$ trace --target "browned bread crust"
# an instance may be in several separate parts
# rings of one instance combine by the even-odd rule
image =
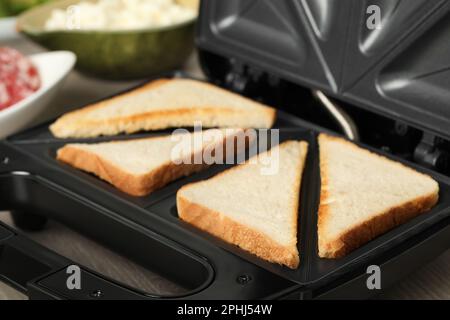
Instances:
[[[117,103],[124,99],[142,92],[147,92],[177,79],[159,79],[134,90],[126,93],[65,114],[49,127],[54,136],[61,138],[82,138],[95,137],[103,135],[109,136],[124,133],[130,134],[141,131],[151,131],[177,127],[193,126],[196,121],[200,121],[206,125],[212,124],[212,127],[219,127],[221,123],[228,123],[230,127],[240,127],[236,123],[240,119],[246,118],[251,119],[255,118],[255,109],[251,108],[247,109],[218,108],[214,106],[198,108],[198,109],[191,107],[173,109],[149,111],[144,113],[139,113],[135,115],[123,116],[98,121],[85,119],[84,116],[93,110],[103,108],[112,103]],[[267,106],[252,101],[252,104],[261,106],[256,112],[265,123],[262,127],[272,127],[276,119],[276,110]],[[215,91],[223,91],[231,96],[235,94],[207,83],[202,83],[205,89],[210,88]]]
[[[330,242],[325,242],[319,243],[320,250],[319,253],[320,257],[334,259],[343,257],[370,241],[383,234],[431,209],[438,201],[438,195],[431,194],[424,197],[419,198],[404,204],[401,206],[392,208],[363,223],[340,235],[337,240]],[[319,217],[318,228],[320,229],[325,219],[327,219],[328,211],[327,205],[321,205],[319,208]],[[325,202],[327,198],[325,194],[320,200]]]
[[[181,177],[189,175],[202,170],[209,166],[205,164],[177,165],[171,162],[161,165],[160,167],[145,175],[140,175],[136,176],[124,170],[105,159],[91,152],[68,145],[58,150],[57,155],[57,159],[74,167],[94,174],[113,185],[122,191],[133,196],[144,196],[156,190]]]
[[[190,224],[227,242],[238,246],[244,250],[270,262],[286,266],[292,269],[298,268],[300,259],[297,247],[285,246],[281,245],[260,231],[252,228],[236,221],[219,212],[191,201],[187,198],[183,196],[183,190],[189,188],[193,185],[202,183],[201,181],[183,186],[177,193],[177,206],[179,217]],[[303,164],[299,167],[295,173],[295,183],[291,186],[294,190],[298,190],[298,196],[292,200],[293,205],[291,215],[292,223],[297,230],[297,226],[299,203],[299,196],[301,188],[302,175],[304,170],[308,146],[307,142],[301,141],[301,147],[303,150]],[[235,170],[239,170],[241,166],[236,166],[218,174],[210,179],[216,179],[230,173]],[[287,145],[294,141],[288,141],[281,144],[280,147]]]
[[[333,259],[338,258],[342,258],[363,245],[379,236],[433,208],[437,203],[439,199],[439,192],[426,195],[405,203],[400,206],[390,208],[384,212],[380,212],[378,215],[367,221],[350,229],[343,233],[336,239],[332,241],[323,237],[319,237],[319,256],[323,258],[328,258]],[[321,181],[321,188],[320,203],[318,213],[318,234],[324,234],[323,228],[329,216],[329,208],[328,201],[331,196],[328,191],[329,178],[325,169],[326,163],[321,155],[320,163]],[[352,143],[341,138],[330,136],[322,133],[320,137],[329,140],[333,140],[359,150],[359,147]],[[411,170],[411,174],[419,174],[426,176],[400,163],[396,163],[402,167]],[[373,153],[368,150],[364,150],[371,154],[381,158],[386,158]]]
[[[223,215],[218,212],[192,202],[179,195],[177,197],[177,205],[179,216],[181,219],[225,241],[239,246],[243,249],[256,255],[261,258],[271,262],[285,265],[292,269],[298,268],[299,264],[298,252],[293,252],[290,248],[281,246],[268,237],[258,231],[236,222]]]

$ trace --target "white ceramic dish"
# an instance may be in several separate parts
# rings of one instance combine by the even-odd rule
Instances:
[[[16,27],[17,20],[14,16],[10,18],[0,18],[0,41],[3,41],[16,39],[20,37],[20,34],[17,32]]]
[[[73,53],[66,51],[54,51],[56,52],[42,53],[30,56],[31,59],[39,71],[41,79],[41,85],[40,89],[23,100],[8,108],[0,111],[0,139],[18,132],[33,123],[45,109],[51,101],[62,84],[67,75],[73,68],[76,61],[76,57]]]

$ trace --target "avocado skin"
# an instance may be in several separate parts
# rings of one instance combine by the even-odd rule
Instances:
[[[11,16],[17,15],[24,11],[25,11],[35,6],[50,1],[48,0],[4,0],[0,2],[0,17]]]
[[[50,50],[67,50],[77,54],[77,69],[85,74],[111,80],[127,80],[144,78],[180,68],[194,50],[195,22],[190,22],[177,27],[158,30],[125,31],[121,32],[84,31],[68,31],[38,32],[34,33],[24,31],[25,35],[35,42]]]

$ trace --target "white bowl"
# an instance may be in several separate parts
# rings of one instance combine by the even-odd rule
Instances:
[[[18,132],[33,123],[45,109],[54,97],[66,77],[73,68],[76,61],[76,56],[72,52],[64,51],[54,51],[56,52],[43,53],[29,56],[38,70],[41,78],[41,87],[31,95],[15,104],[1,111],[0,112],[0,139]]]
[[[16,28],[17,20],[14,16],[9,18],[0,18],[0,40],[3,41],[9,40],[13,40],[20,37],[20,35]]]

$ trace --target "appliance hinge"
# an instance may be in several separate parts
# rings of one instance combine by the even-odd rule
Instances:
[[[421,141],[415,150],[414,155],[414,160],[418,163],[431,169],[444,173],[448,172],[449,166],[449,162],[450,158],[448,153],[440,149],[439,146],[442,142],[442,139],[430,133],[424,132],[424,134]]]
[[[225,81],[228,88],[233,91],[239,93],[244,93],[246,89],[248,82],[248,78],[246,75],[246,66],[242,63],[234,59],[230,60],[231,69],[226,76]]]

